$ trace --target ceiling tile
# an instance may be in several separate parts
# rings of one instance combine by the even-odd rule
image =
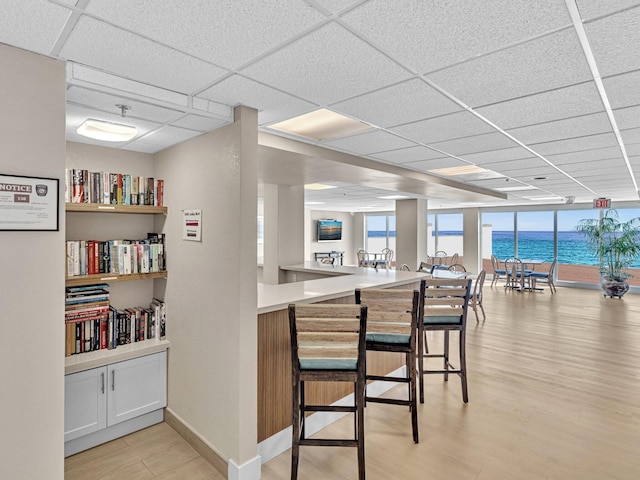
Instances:
[[[141,37],[88,17],[82,16],[61,51],[61,56],[70,60],[110,72],[119,72],[120,75],[143,83],[184,93],[189,93],[207,84],[226,73],[224,70]]]
[[[604,78],[603,83],[608,98],[612,108],[615,109],[640,104],[640,71]]]
[[[200,132],[206,132],[214,130],[229,123],[229,122],[215,118],[206,117],[198,115],[189,114],[178,120],[172,122],[170,125],[199,131]]]
[[[610,132],[611,126],[605,113],[599,113],[590,115],[556,121],[509,130],[508,132],[520,141],[526,144],[548,142],[565,138],[578,137]]]
[[[436,2],[427,2],[423,0],[372,0],[343,17],[347,23],[382,48],[384,52],[397,58],[418,72],[429,72],[543,33],[569,24],[570,20],[564,3],[556,0],[543,0],[536,2],[521,0],[504,0],[489,2],[461,2],[454,0],[443,0]]]
[[[470,154],[502,149],[511,148],[518,145],[502,133],[488,133],[490,134],[479,135],[430,144],[431,147],[450,154],[465,157]]]
[[[582,115],[604,111],[601,99],[594,82],[588,82],[583,84],[550,91],[499,103],[476,109],[477,112],[503,129],[509,129]]]
[[[587,21],[595,17],[601,16],[628,8],[638,4],[638,0],[617,0],[613,2],[608,2],[600,0],[576,0],[582,20]]]
[[[633,128],[635,129],[622,130],[620,132],[625,145],[636,144],[640,144],[640,128]]]
[[[312,102],[325,105],[407,79],[410,74],[363,41],[335,23],[330,23],[248,67],[241,72],[247,76]]]
[[[135,100],[131,98],[117,96],[82,88],[75,86],[71,86],[67,91],[67,101],[71,103],[107,112],[118,114],[120,111],[115,105],[124,104],[132,108],[125,114],[129,117],[162,123],[169,122],[178,118],[183,115],[183,112],[176,110],[164,108]]]
[[[377,153],[370,157],[392,163],[397,163],[399,164],[442,157],[442,153],[433,150],[423,146],[417,146],[411,147]]]
[[[615,15],[610,16],[585,24],[585,29],[601,76],[607,76],[639,69],[640,65],[640,24],[640,8],[634,8]]]
[[[636,128],[640,127],[640,106],[636,106],[634,107],[630,107],[614,110],[614,116],[616,120],[617,125],[619,129],[629,129]]]
[[[43,54],[49,54],[72,11],[44,0],[2,0],[2,12],[0,16],[0,42]]]
[[[564,169],[564,166],[570,164],[585,164],[596,161],[600,163],[601,168],[604,164],[602,162],[606,160],[607,167],[610,163],[609,160],[613,161],[622,159],[620,148],[617,146],[612,147],[575,152],[556,155],[549,155],[545,157],[554,164]]]
[[[180,50],[228,69],[235,69],[305,31],[327,17],[304,2],[297,0],[280,0],[276,2],[256,2],[252,0],[234,0],[199,2],[195,6],[191,0],[160,0],[133,2],[129,0],[110,0],[109,2],[93,1],[88,4],[87,11],[156,41],[171,45]]]
[[[316,4],[317,3],[326,9],[330,12],[335,13],[339,12],[356,4],[361,3],[361,0],[316,0]]]
[[[147,148],[152,149],[153,146],[157,146],[157,150],[150,152],[153,153],[202,134],[201,132],[170,126],[164,126],[136,140],[134,143],[141,146],[141,148]]]
[[[492,169],[504,174],[509,174],[527,169],[538,168],[547,170],[550,168],[548,164],[538,157],[530,157],[522,159],[512,160],[482,165],[486,168]]]
[[[479,165],[491,164],[509,160],[514,160],[532,157],[532,153],[526,149],[521,147],[515,147],[511,148],[506,148],[477,153],[466,154],[462,157],[466,160]]]
[[[571,29],[559,32],[502,50],[428,75],[429,79],[468,105],[476,107],[592,80],[592,77],[575,32]]]
[[[238,75],[233,75],[212,87],[202,92],[197,96],[229,105],[245,105],[259,110],[258,118],[259,124],[263,125],[291,118],[315,109],[318,106]]]
[[[399,149],[400,148],[415,146],[414,143],[384,131],[376,130],[376,131],[339,139],[322,142],[323,145],[331,148],[335,148],[362,155],[368,155],[373,153]]]
[[[354,117],[367,119],[367,122],[383,128],[435,117],[462,110],[460,106],[430,86],[420,79],[412,79],[405,82],[395,85],[339,103],[332,105],[332,109]]]
[[[392,128],[390,130],[401,135],[420,143],[429,144],[451,139],[467,137],[487,132],[495,131],[494,128],[471,113],[464,111],[430,119],[416,122]]]
[[[628,156],[640,156],[640,143],[635,143],[637,144],[626,144],[625,147]]]
[[[533,150],[542,155],[547,155],[573,152],[613,146],[617,145],[617,141],[613,133],[605,133],[581,137],[559,140],[541,143],[537,143],[529,145]]]

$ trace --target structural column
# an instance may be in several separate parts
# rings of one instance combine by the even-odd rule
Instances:
[[[463,210],[463,260],[466,270],[473,273],[478,273],[482,269],[480,245],[481,232],[480,227],[480,213],[478,208],[467,208]]]
[[[427,201],[416,199],[396,200],[396,266],[399,270],[402,264],[407,264],[412,271],[416,270],[421,261],[425,261],[427,257]]]
[[[276,284],[285,282],[285,274],[279,271],[281,265],[301,264],[304,260],[304,189],[303,185],[295,186],[264,184],[264,245],[263,282],[267,284]]]

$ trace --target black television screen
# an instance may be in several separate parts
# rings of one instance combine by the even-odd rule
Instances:
[[[326,241],[337,241],[341,240],[342,236],[342,222],[334,220],[318,220],[317,225],[317,236],[319,242]]]

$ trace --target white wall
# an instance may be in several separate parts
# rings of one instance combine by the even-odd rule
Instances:
[[[257,111],[241,107],[236,110],[236,123],[177,145],[155,155],[156,171],[165,181],[165,201],[169,212],[166,222],[168,275],[166,293],[168,320],[168,338],[171,342],[169,369],[168,409],[224,458],[241,465],[255,458],[257,451],[257,285],[256,281],[257,195]],[[181,214],[182,209],[202,209],[202,242],[182,241]]]
[[[56,178],[60,180],[59,232],[0,231],[0,264],[2,268],[0,279],[0,326],[3,338],[0,360],[3,366],[0,375],[0,477],[8,479],[53,480],[64,478],[63,422],[64,410],[64,229],[65,101],[65,66],[62,62],[0,44],[0,90],[2,97],[0,112],[0,174]]]
[[[356,254],[357,246],[355,246],[354,223],[354,219],[355,215],[347,212],[341,212],[310,210],[307,216],[305,214],[305,238],[310,239],[309,255],[306,260],[314,261],[314,252],[344,251],[343,265],[352,265],[357,264]],[[333,242],[317,242],[317,219],[334,219],[342,222],[342,240]]]

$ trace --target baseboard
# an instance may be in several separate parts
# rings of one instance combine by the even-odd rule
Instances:
[[[228,474],[229,465],[227,459],[211,445],[207,442],[199,435],[185,422],[168,408],[165,409],[165,422],[170,426],[209,463],[226,478],[230,478]]]
[[[269,437],[258,444],[258,453],[263,464],[280,454],[291,448],[292,434],[292,426],[287,428]],[[306,431],[308,436],[312,435],[343,417],[347,413],[327,412],[317,412],[306,418]],[[367,385],[367,396],[379,396],[398,385],[392,382],[376,381]],[[346,406],[353,405],[353,393],[333,403],[333,405]],[[406,365],[388,374],[387,376],[406,376]]]
[[[163,420],[163,408],[155,411],[148,413],[97,431],[93,433],[65,442],[64,447],[64,453],[65,457],[75,454],[137,431],[162,422]]]
[[[228,476],[228,480],[259,480],[261,477],[261,460],[259,455],[241,465],[237,465],[233,459],[229,459]]]

